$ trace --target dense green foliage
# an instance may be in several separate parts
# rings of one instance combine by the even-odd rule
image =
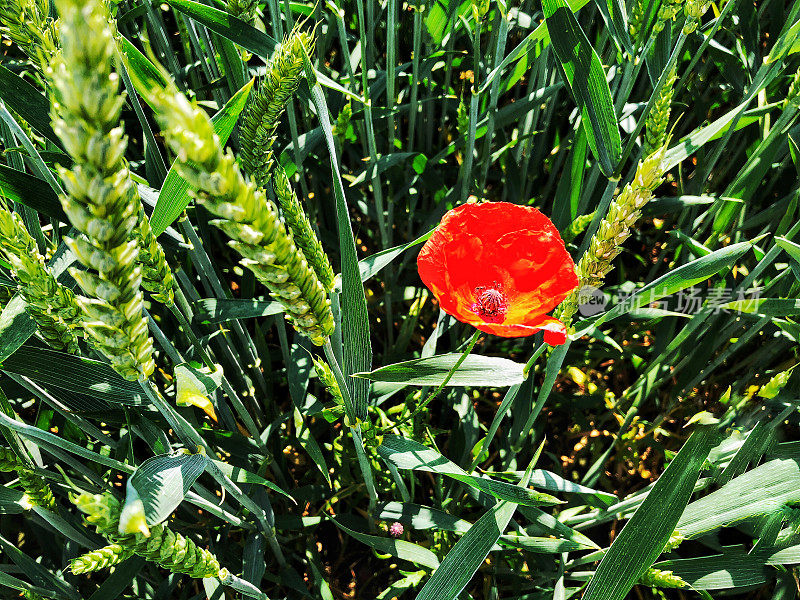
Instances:
[[[800,444],[798,438],[800,294],[800,2],[676,0],[485,2],[174,0],[0,0],[0,122],[0,533],[0,597],[66,600],[245,598],[278,599],[390,598],[503,600],[750,597],[797,598],[800,551]],[[550,348],[536,337],[502,338],[480,333],[443,312],[418,276],[415,260],[421,245],[449,209],[475,199],[535,206],[550,217],[566,242],[583,285],[553,312],[571,329],[567,344]]]

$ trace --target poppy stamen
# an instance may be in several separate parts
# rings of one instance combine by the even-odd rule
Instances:
[[[502,286],[495,281],[492,286],[479,286],[475,288],[475,292],[476,302],[472,304],[471,310],[482,317],[485,322],[494,323],[502,323],[505,319],[508,309],[508,300],[506,296],[502,291]]]

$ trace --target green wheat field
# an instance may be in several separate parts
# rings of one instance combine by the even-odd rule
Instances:
[[[776,0],[0,0],[0,557],[0,598],[36,600],[590,600],[797,599],[800,594],[800,74],[800,1]]]

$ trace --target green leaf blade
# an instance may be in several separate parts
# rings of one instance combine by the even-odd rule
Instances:
[[[406,385],[432,386],[441,384],[462,355],[457,353],[451,353],[426,358],[416,359],[382,367],[370,372],[357,373],[353,376],[374,381],[408,384]],[[474,355],[468,355],[446,384],[451,387],[474,386],[506,387],[523,382],[523,365],[505,358]]]
[[[134,488],[143,504],[148,525],[155,525],[167,519],[183,500],[191,487],[204,470],[208,459],[204,454],[183,454],[173,455],[165,454],[149,458],[143,462],[129,480],[129,486]]]
[[[589,144],[604,174],[610,177],[614,172],[622,154],[621,139],[610,91],[599,57],[575,18],[568,4],[563,0],[542,0],[546,23],[553,48],[560,61],[566,81],[581,112]]]
[[[717,440],[717,432],[711,427],[702,427],[694,432],[660,477],[642,504],[623,528],[600,563],[583,596],[584,600],[623,600],[634,585],[662,552],[687,504],[706,457]]]

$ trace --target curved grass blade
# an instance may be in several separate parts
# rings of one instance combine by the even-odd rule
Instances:
[[[124,380],[106,363],[96,360],[69,354],[48,348],[23,346],[4,359],[0,370],[18,374],[29,378],[33,381],[48,386],[52,386],[81,394],[89,394],[99,399],[118,404],[135,405],[147,404],[137,383]]]
[[[385,366],[367,373],[356,373],[352,376],[375,381],[401,383],[409,385],[428,386],[438,385],[447,380],[445,385],[453,387],[468,386],[480,386],[503,387],[520,384],[523,380],[523,365],[505,358],[474,355],[468,355],[448,380],[451,369],[463,356],[459,353],[451,353],[431,357],[411,360]]]
[[[550,495],[531,490],[526,487],[532,474],[527,472],[523,478],[526,482],[526,486],[516,485],[471,475],[433,449],[412,440],[393,435],[387,435],[377,450],[383,459],[400,468],[432,472],[446,476],[500,499],[527,506],[536,506],[561,503],[558,499]]]
[[[48,184],[36,177],[4,165],[0,165],[0,192],[9,200],[23,204],[46,216],[51,217],[63,222],[67,222],[67,218],[63,210],[56,194]]]
[[[766,559],[748,554],[743,546],[736,546],[723,549],[723,554],[717,555],[665,561],[657,563],[654,567],[658,569],[671,572],[696,590],[719,590],[739,588],[747,588],[764,584],[771,578],[770,569],[767,568]]]
[[[714,492],[688,505],[677,523],[676,528],[683,537],[691,538],[757,515],[770,514],[785,505],[800,502],[800,464],[794,459],[776,459],[763,464],[733,479]]]
[[[501,501],[488,511],[467,531],[450,551],[441,564],[424,586],[416,600],[453,600],[461,593],[505,530],[517,507],[514,502]],[[539,453],[537,452],[526,473],[520,482],[522,489],[528,485],[530,475]]]
[[[313,102],[323,130],[331,161],[333,188],[336,200],[336,211],[341,261],[342,285],[341,302],[342,308],[342,335],[344,347],[344,375],[348,376],[358,372],[370,371],[372,363],[372,350],[370,341],[368,316],[365,292],[360,273],[356,246],[340,171],[340,163],[331,127],[331,117],[323,91],[318,82],[309,58],[306,56],[304,62],[306,76],[311,92]],[[345,384],[349,390],[352,398],[355,417],[362,420],[367,419],[367,402],[369,394],[369,385],[367,381],[346,377]]]
[[[722,270],[730,267],[754,245],[755,241],[748,241],[734,244],[708,254],[674,269],[640,289],[623,303],[618,304],[595,320],[587,319],[576,324],[575,328],[577,337],[607,321],[614,319],[627,313],[706,280]]]
[[[155,65],[126,38],[120,35],[119,42],[119,50],[121,54],[133,86],[144,100],[149,103],[153,89],[167,87],[168,83],[162,70]]]
[[[138,467],[128,483],[137,493],[143,504],[148,525],[154,525],[162,522],[177,508],[199,476],[204,472],[208,458],[202,454],[165,454],[148,458]]]
[[[437,557],[432,551],[415,544],[401,540],[396,540],[389,538],[360,533],[349,528],[340,523],[335,519],[331,519],[334,524],[348,535],[382,553],[389,554],[398,558],[412,562],[415,564],[433,569],[439,567],[440,563]]]
[[[59,148],[63,147],[61,141],[52,129],[50,122],[50,104],[45,96],[38,92],[38,90],[23,79],[0,64],[0,98],[32,127],[40,134],[53,143]]]
[[[270,316],[284,312],[283,305],[276,301],[249,299],[223,299],[209,298],[196,301],[193,306],[198,310],[194,318],[205,324],[215,324],[233,320]]]
[[[279,42],[270,36],[222,10],[190,0],[168,0],[168,4],[177,10],[200,23],[215,33],[264,59],[269,59]],[[316,71],[316,77],[321,84],[363,104],[364,100],[360,96],[345,88],[323,74]],[[301,87],[300,93],[304,94]]]
[[[431,230],[411,242],[381,251],[359,261],[359,268],[362,282],[365,282],[383,269],[406,250],[427,240],[432,234],[434,230]]]

